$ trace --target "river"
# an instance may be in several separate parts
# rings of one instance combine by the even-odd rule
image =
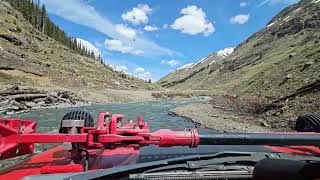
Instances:
[[[183,130],[186,128],[195,128],[196,124],[187,119],[170,115],[168,110],[175,107],[180,106],[187,105],[196,101],[203,101],[203,99],[198,99],[194,100],[148,102],[116,104],[99,104],[85,107],[56,109],[45,109],[33,110],[27,113],[23,114],[12,115],[11,117],[23,119],[38,120],[38,125],[37,132],[58,132],[60,121],[64,114],[72,110],[79,109],[83,109],[91,113],[96,120],[98,115],[101,112],[109,112],[113,114],[124,114],[126,119],[131,119],[135,121],[139,115],[143,116],[144,121],[150,125],[152,131],[162,129]],[[259,146],[222,146],[218,145],[212,146],[207,145],[196,148],[181,147],[163,148],[159,148],[154,146],[150,146],[141,148],[141,160],[142,162],[150,160],[161,159],[190,154],[203,154],[224,151],[266,151],[266,148]],[[216,131],[210,129],[198,128],[199,133],[205,134],[208,133],[215,133]]]

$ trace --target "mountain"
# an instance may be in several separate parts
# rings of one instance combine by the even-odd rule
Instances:
[[[18,85],[40,87],[50,87],[55,88],[60,87],[70,89],[103,89],[107,88],[118,89],[152,89],[156,86],[126,73],[117,71],[109,65],[103,64],[96,56],[95,52],[90,52],[85,48],[81,48],[89,43],[82,41],[79,45],[70,38],[66,38],[64,32],[55,25],[50,24],[55,28],[52,36],[50,36],[45,33],[44,29],[37,27],[26,19],[25,15],[15,9],[6,1],[0,0],[0,85]],[[73,46],[81,46],[80,48]],[[47,20],[46,22],[52,22]]]
[[[197,68],[193,65],[189,65],[173,73],[168,75],[159,81],[160,85],[174,89],[198,89],[211,90],[217,93],[224,94],[231,94],[243,97],[248,97],[263,96],[271,99],[304,98],[304,103],[313,103],[320,99],[320,15],[320,0],[303,0],[298,3],[287,7],[278,14],[262,29],[254,34],[236,47],[233,53],[221,60],[217,60],[215,63]],[[207,57],[207,59],[215,59],[216,55]]]
[[[221,50],[206,57],[196,62],[183,65],[174,72],[169,74],[158,81],[162,87],[173,87],[177,85],[185,82],[189,79],[190,79],[198,73],[221,61],[230,55],[234,50],[234,48],[226,48],[222,50]]]

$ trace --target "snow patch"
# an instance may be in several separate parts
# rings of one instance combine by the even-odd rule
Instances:
[[[177,69],[179,70],[183,70],[183,69],[187,70],[193,67],[196,63],[188,63],[190,64],[186,64],[182,66],[179,68]]]
[[[320,0],[316,0],[312,1],[312,3],[319,3],[320,1]]]
[[[290,16],[290,15],[286,17],[283,19],[283,20],[287,22],[289,20]]]
[[[301,7],[300,7],[293,12],[295,13],[301,10]]]
[[[186,71],[190,69],[199,64],[201,64],[205,62],[211,58],[212,57],[216,55],[220,56],[220,57],[224,58],[230,55],[234,50],[234,48],[232,47],[228,47],[230,48],[226,48],[222,50],[219,50],[216,54],[212,54],[205,58],[202,58],[201,60],[194,63],[192,63],[186,64],[177,69],[177,71],[182,70]],[[209,65],[214,64],[212,63],[217,62],[215,60],[211,62],[210,61]]]
[[[230,55],[230,53],[231,55],[234,50],[234,48],[232,47],[228,47],[230,48],[226,48],[222,50],[219,50],[217,53],[218,56],[222,57],[226,57]]]
[[[267,29],[268,28],[275,24],[277,21],[276,21],[274,22],[273,22],[267,25]]]
[[[217,61],[213,61],[209,63],[209,67],[210,66]]]

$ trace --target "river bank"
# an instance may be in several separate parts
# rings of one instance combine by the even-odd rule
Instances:
[[[85,89],[84,88],[78,89],[69,89],[57,87],[53,88],[43,87],[32,87],[20,86],[14,85],[16,86],[0,86],[0,114],[9,115],[23,113],[30,111],[32,109],[55,108],[63,108],[72,107],[89,106],[94,104],[111,103],[143,102],[152,101],[157,100],[151,95],[156,91],[140,90],[128,90],[106,89],[101,90]]]
[[[207,128],[215,129],[215,130],[223,132],[253,132],[288,131],[292,131],[292,123],[294,122],[293,118],[288,117],[284,114],[272,113],[268,112],[264,113],[253,113],[249,111],[245,110],[245,107],[237,108],[232,104],[228,103],[230,99],[222,96],[212,96],[211,99],[205,102],[199,102],[191,104],[184,106],[176,107],[169,110],[172,114],[186,118],[198,123]]]
[[[217,108],[213,108],[210,104],[206,103],[197,103],[189,105],[175,108],[169,110],[173,113],[173,114],[182,117],[189,119],[195,122],[200,124],[204,127],[214,129],[221,132],[270,132],[271,128],[251,123],[247,123],[252,121],[253,117],[248,116],[244,115],[237,115],[225,112]]]

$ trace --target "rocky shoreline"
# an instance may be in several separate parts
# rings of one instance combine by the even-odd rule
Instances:
[[[250,123],[252,117],[244,115],[240,115],[230,114],[222,111],[218,109],[214,108],[209,104],[205,103],[197,103],[181,107],[178,107],[168,110],[172,113],[178,116],[183,117],[189,119],[198,124],[207,128],[213,129],[222,132],[243,132],[241,133],[248,132],[270,132],[271,128],[261,125]]]

